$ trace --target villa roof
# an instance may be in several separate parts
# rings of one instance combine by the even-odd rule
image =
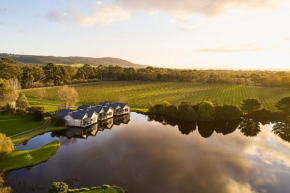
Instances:
[[[80,110],[78,111],[74,111],[69,114],[73,117],[71,118],[78,119],[83,119],[84,117],[87,113],[87,111],[84,111]]]
[[[96,111],[91,109],[89,110],[86,111],[86,112],[90,118]]]
[[[105,106],[109,106],[113,108],[114,109],[116,109],[119,105],[122,109],[123,108],[128,104],[119,102],[106,101],[102,101],[104,102],[100,102],[99,105]]]
[[[111,108],[113,107],[108,106],[104,106],[106,107],[103,107],[105,112],[106,112]]]
[[[78,107],[77,110],[82,110],[80,109],[86,110],[91,107],[91,105],[87,105],[85,104],[83,105]]]
[[[63,109],[59,111],[54,115],[64,118],[67,114],[68,116],[68,113],[72,112],[74,110],[68,109]]]
[[[104,107],[97,105],[99,106],[93,106],[89,109],[94,111],[98,113],[104,108]]]

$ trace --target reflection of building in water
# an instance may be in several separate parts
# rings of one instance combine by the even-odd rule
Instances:
[[[90,127],[85,128],[75,127],[71,127],[66,130],[65,135],[68,138],[83,138],[85,139],[89,137],[87,136],[96,136],[98,132],[99,131],[103,131],[106,129],[112,129],[113,127],[113,125],[128,124],[130,120],[130,114],[125,114],[127,115],[120,116],[113,119],[113,118],[105,120],[90,126]]]
[[[130,120],[130,115],[128,114],[125,115],[116,117],[114,117],[114,124],[117,125],[124,124],[128,124]]]

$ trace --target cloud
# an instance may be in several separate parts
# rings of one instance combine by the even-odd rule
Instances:
[[[275,7],[281,4],[282,0],[254,0],[256,1],[250,0],[182,0],[178,1],[174,0],[149,0],[145,1],[141,0],[117,0],[116,2],[121,4],[126,7],[129,7],[133,10],[150,11],[155,11],[166,12],[171,14],[177,17],[183,17],[190,16],[194,14],[202,14],[212,16],[224,14],[228,12],[229,10],[237,8],[256,9],[266,9]]]
[[[290,37],[286,38],[284,38],[284,40],[289,41],[290,41]]]
[[[64,12],[65,13],[60,13],[54,10],[53,10],[49,12],[48,12],[47,16],[48,20],[59,23],[65,23],[69,21],[69,17],[68,13]]]
[[[263,51],[267,50],[266,48],[254,47],[251,45],[245,44],[237,47],[231,48],[222,47],[216,48],[210,48],[196,49],[195,52],[206,53],[229,53],[246,52],[252,52]]]
[[[54,10],[47,13],[47,17],[49,20],[60,23],[64,23],[71,19],[72,19],[81,26],[91,26],[96,24],[107,25],[119,21],[123,21],[129,19],[131,15],[141,13],[152,13],[161,12],[174,16],[176,21],[183,21],[198,14],[201,14],[207,16],[217,16],[225,14],[231,10],[240,8],[251,9],[267,9],[276,7],[286,0],[211,0],[182,0],[178,1],[174,0],[146,0],[148,1],[140,0],[113,0],[109,2],[101,1],[92,4],[84,3],[86,8],[80,11],[80,9],[73,12],[58,12]],[[190,26],[182,30],[190,30],[199,26]]]
[[[76,22],[80,25],[83,26],[91,26],[97,24],[106,25],[119,21],[127,20],[130,16],[131,12],[117,5],[113,4],[108,4],[108,5],[100,3],[97,3],[93,8],[93,10],[91,14],[77,14],[75,17]]]

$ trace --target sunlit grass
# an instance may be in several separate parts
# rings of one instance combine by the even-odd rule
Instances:
[[[290,96],[290,90],[286,89],[248,86],[236,85],[210,84],[198,84],[178,82],[163,82],[129,81],[110,81],[106,82],[100,82],[84,84],[72,85],[78,91],[80,100],[79,104],[96,104],[105,100],[128,102],[132,107],[139,108],[148,108],[148,103],[157,104],[166,101],[170,102],[172,104],[178,104],[184,101],[189,101],[194,103],[209,100],[219,99],[223,105],[224,104],[235,105],[239,107],[242,100],[248,98],[256,98],[260,100],[265,108],[270,109],[275,109],[274,104],[276,101],[286,96]],[[57,102],[57,93],[58,87],[48,87],[47,90],[47,95],[43,101]],[[34,97],[35,95],[36,89],[28,89],[22,91],[31,99],[38,100]]]

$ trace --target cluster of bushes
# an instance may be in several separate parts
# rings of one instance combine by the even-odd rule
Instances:
[[[49,193],[59,193],[76,192],[106,192],[107,189],[109,191],[107,192],[118,193],[125,193],[125,191],[121,188],[117,186],[114,186],[104,185],[96,187],[88,188],[70,189],[69,189],[67,184],[63,182],[54,182],[51,186],[49,190]]]
[[[235,106],[227,105],[220,105],[214,106],[212,102],[208,101],[204,101],[204,102],[196,104],[192,104],[189,102],[182,102],[181,104],[177,106],[175,105],[171,105],[167,102],[162,104],[158,104],[153,106],[149,108],[148,113],[151,114],[158,114],[167,115],[181,120],[190,121],[203,121],[226,120],[234,120],[238,119],[242,116],[242,112]]]
[[[161,104],[157,104],[150,107],[147,113],[150,114],[154,114],[167,115],[181,120],[190,121],[219,121],[223,121],[234,120],[238,119],[242,117],[244,112],[246,116],[253,118],[271,118],[275,119],[284,118],[289,118],[290,112],[290,97],[285,97],[277,102],[275,105],[279,111],[273,111],[262,108],[261,102],[256,99],[246,99],[242,101],[240,110],[238,107],[230,105],[215,105],[209,101],[205,101],[200,103],[194,104],[189,103],[191,102],[182,102],[179,106],[172,105],[168,102]]]
[[[51,120],[52,120],[53,125],[58,126],[65,126],[66,121],[64,121],[66,120],[59,116],[52,116]]]

